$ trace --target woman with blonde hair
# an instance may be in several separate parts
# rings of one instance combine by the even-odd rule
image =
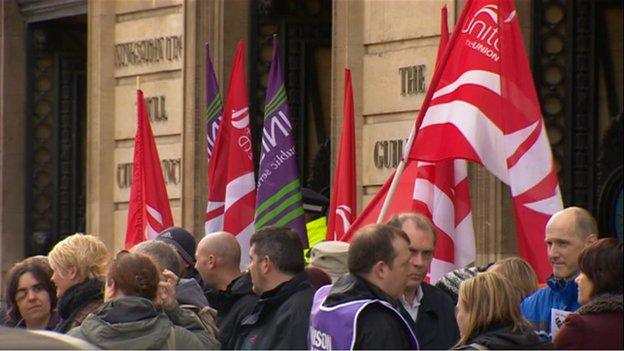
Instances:
[[[533,294],[538,288],[538,279],[536,274],[527,261],[519,257],[511,257],[498,261],[489,268],[488,271],[496,272],[507,278],[515,289],[519,294],[519,303],[527,297]]]
[[[486,272],[466,280],[460,285],[457,308],[457,320],[460,331],[460,340],[454,348],[459,349],[551,349],[552,345],[541,340],[534,331],[530,323],[522,317],[518,301],[518,294],[508,279],[496,272]]]
[[[53,271],[52,280],[57,285],[58,311],[62,321],[54,331],[65,333],[72,328],[80,325],[85,317],[103,303],[104,280],[109,260],[108,250],[103,242],[95,236],[77,233],[66,238],[55,245],[48,255],[50,265]]]

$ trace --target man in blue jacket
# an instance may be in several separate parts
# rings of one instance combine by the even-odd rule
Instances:
[[[578,258],[583,248],[597,240],[598,229],[595,219],[587,210],[577,207],[570,207],[556,213],[551,217],[546,226],[546,236],[545,240],[547,247],[549,259],[553,268],[553,274],[548,280],[546,286],[525,299],[521,305],[522,312],[526,319],[532,322],[538,332],[551,338],[551,320],[552,310],[574,311],[580,306],[577,300],[578,288],[574,280],[579,273]]]

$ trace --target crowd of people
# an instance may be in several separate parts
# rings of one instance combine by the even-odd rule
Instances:
[[[589,212],[573,206],[553,215],[546,227],[545,244],[554,272],[541,289],[536,274],[527,262],[515,256],[484,266],[465,267],[451,272],[434,284],[430,284],[427,277],[436,247],[436,229],[428,218],[418,213],[398,214],[386,224],[370,225],[359,230],[349,244],[325,242],[310,250],[311,257],[323,257],[307,265],[302,245],[296,232],[286,227],[267,227],[259,229],[250,237],[250,251],[243,253],[235,236],[225,232],[209,234],[196,243],[194,236],[183,228],[168,228],[155,239],[114,254],[94,235],[74,234],[57,243],[47,256],[30,257],[14,265],[7,275],[3,287],[2,323],[5,327],[53,331],[85,341],[94,347],[104,349],[522,349],[623,349],[623,244],[615,238],[599,238],[596,222]],[[318,253],[324,245],[345,253],[344,259]],[[250,256],[250,265],[241,271],[241,254]]]

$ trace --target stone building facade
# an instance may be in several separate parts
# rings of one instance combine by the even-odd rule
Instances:
[[[136,115],[137,76],[146,97],[162,165],[175,223],[202,236],[206,201],[205,43],[210,43],[210,52],[222,92],[226,91],[235,45],[240,38],[247,42],[247,75],[255,141],[259,140],[272,34],[279,34],[282,43],[288,97],[292,108],[303,184],[322,192],[328,192],[342,126],[343,68],[352,69],[356,120],[358,206],[361,210],[396,166],[400,147],[406,139],[432,76],[440,31],[440,7],[447,5],[451,30],[464,0],[133,0],[4,0],[0,6],[0,185],[0,252],[2,272],[27,255],[44,254],[65,235],[79,231],[99,235],[112,250],[123,247],[130,184]],[[564,202],[589,208],[600,218],[604,233],[621,234],[622,148],[622,4],[617,1],[517,0],[517,8],[551,143],[559,166]],[[508,189],[480,167],[469,166],[478,257],[478,264],[516,253],[515,228]]]

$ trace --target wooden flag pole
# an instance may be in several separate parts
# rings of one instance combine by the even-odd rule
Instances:
[[[139,90],[140,90],[140,76],[137,76],[136,79],[136,89]]]

